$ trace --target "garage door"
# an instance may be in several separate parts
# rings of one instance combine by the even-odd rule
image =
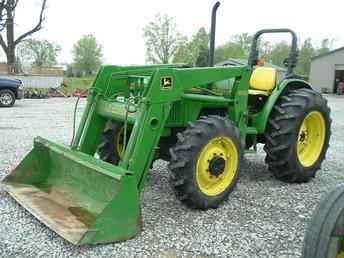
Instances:
[[[336,64],[335,67],[336,70],[344,70],[344,64]]]

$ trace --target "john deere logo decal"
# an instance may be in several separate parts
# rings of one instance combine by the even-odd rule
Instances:
[[[172,87],[172,77],[162,77],[161,80],[161,88],[164,89],[171,89]]]

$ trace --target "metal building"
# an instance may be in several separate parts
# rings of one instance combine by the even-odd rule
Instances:
[[[316,56],[311,59],[311,65],[309,79],[310,83],[313,85],[314,89],[320,92],[327,93],[336,93],[338,84],[340,81],[344,81],[344,47]]]

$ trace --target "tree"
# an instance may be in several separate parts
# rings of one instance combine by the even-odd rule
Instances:
[[[193,35],[190,41],[185,37],[178,46],[173,62],[178,63],[188,63],[199,66],[204,66],[208,64],[208,51],[209,36],[204,28],[201,28],[197,33]],[[251,49],[252,39],[253,37],[247,33],[242,33],[231,37],[226,43],[219,46],[215,49],[215,63],[219,63],[227,60],[230,58],[243,59],[247,60]],[[296,73],[303,75],[307,75],[310,70],[310,63],[313,56],[329,52],[333,45],[333,39],[326,38],[321,41],[321,45],[317,48],[313,46],[311,39],[309,38],[302,42],[299,51],[297,67],[295,69]],[[263,58],[268,62],[272,63],[279,66],[284,66],[284,61],[288,56],[290,52],[290,43],[286,41],[283,41],[272,44],[268,41],[260,39],[258,42],[259,58]]]
[[[253,37],[247,33],[241,33],[243,34],[234,35],[232,39],[233,42],[238,45],[242,48],[246,56],[247,55],[248,55],[250,51],[252,41]]]
[[[47,66],[51,66],[57,63],[57,56],[61,50],[60,46],[54,43],[44,40],[28,39],[21,43],[18,48],[17,54],[22,63],[29,63],[34,66],[40,67]]]
[[[230,41],[220,46],[215,49],[215,63],[223,62],[224,61],[229,59],[230,58],[235,58],[246,59],[248,55],[245,51],[241,45],[236,42],[235,42]]]
[[[0,33],[5,27],[6,21],[7,19],[5,9],[6,11],[7,0],[0,0]]]
[[[209,65],[209,48],[207,46],[201,45],[200,45],[198,53],[198,56],[195,63],[197,67],[205,67]]]
[[[192,37],[190,41],[186,39],[179,44],[177,50],[176,54],[173,61],[175,63],[187,63],[193,65],[197,65],[197,60],[204,66],[206,60],[208,60],[209,50],[208,46],[209,44],[209,35],[206,31],[204,27],[201,27]]]
[[[147,61],[153,63],[164,63],[162,64],[170,63],[173,59],[176,53],[179,44],[183,39],[183,38],[176,28],[176,25],[173,18],[165,14],[163,15],[157,14],[152,22],[148,23],[144,28],[144,35],[146,46],[146,51]]]
[[[284,62],[285,58],[287,58],[290,51],[290,47],[287,41],[282,41],[273,45],[269,53],[267,53],[266,58],[267,61],[279,66],[284,66]]]
[[[6,17],[6,20],[4,24],[4,28],[2,32],[6,31],[5,32],[6,36],[6,42],[3,34],[0,34],[0,44],[5,53],[6,53],[7,61],[10,71],[15,71],[15,61],[16,63],[15,50],[17,45],[29,36],[38,31],[42,29],[42,24],[45,19],[44,14],[46,7],[47,0],[42,0],[40,10],[38,21],[35,26],[31,29],[22,34],[15,39],[14,34],[14,26],[16,25],[15,18],[15,11],[18,5],[19,0],[5,0],[0,2],[0,17]]]
[[[298,59],[297,65],[295,69],[295,72],[302,75],[308,75],[310,70],[311,58],[319,54],[326,53],[331,49],[334,40],[327,39],[323,39],[319,48],[314,47],[311,38],[306,38],[301,44],[299,48]],[[276,65],[284,66],[283,61],[288,55],[290,51],[290,46],[287,41],[282,41],[272,46],[270,53],[267,54],[268,58],[266,59]]]
[[[72,51],[73,55],[73,68],[75,69],[75,73],[78,74],[90,75],[94,74],[102,63],[102,47],[96,40],[95,36],[89,34],[85,35],[80,39],[77,42],[74,46]]]
[[[194,34],[190,43],[191,53],[193,64],[198,65],[204,66],[206,61],[208,64],[209,51],[209,47],[208,47],[210,39],[209,35],[206,31],[204,27],[202,27],[196,32],[198,33]]]
[[[332,47],[334,42],[334,40],[332,39],[326,38],[322,40],[320,48],[317,50],[317,54],[319,55],[321,54],[328,53]]]
[[[311,58],[317,54],[317,50],[314,48],[312,43],[311,38],[306,38],[304,42],[302,44],[300,48],[298,58],[298,62],[295,71],[299,74],[305,75],[309,74],[310,68],[310,64]]]
[[[229,41],[222,45],[216,48],[215,53],[215,63],[222,62],[229,59],[230,58],[247,59],[249,54],[252,41],[252,36],[247,33],[243,33],[241,34],[235,35],[231,37]],[[264,42],[260,42],[259,46],[260,45],[261,45],[260,49],[265,50],[261,52],[261,54],[265,55],[266,50],[262,47],[263,46],[267,47],[268,45]]]
[[[172,61],[174,63],[180,63],[193,64],[193,58],[192,53],[190,47],[190,43],[187,38],[188,37],[181,37],[178,44],[177,49]]]
[[[73,77],[74,75],[73,70],[73,66],[71,64],[67,64],[65,75],[68,77]]]

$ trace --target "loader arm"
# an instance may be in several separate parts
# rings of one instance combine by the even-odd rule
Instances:
[[[103,117],[97,111],[97,107],[98,103],[102,105],[102,109],[106,109],[106,101],[111,102],[110,97],[118,93],[122,93],[130,76],[147,75],[151,75],[149,85],[145,88],[138,105],[138,109],[135,115],[135,120],[129,141],[122,160],[119,166],[133,172],[137,181],[139,190],[143,190],[143,182],[154,156],[155,150],[158,143],[171,109],[173,102],[182,100],[186,90],[196,86],[206,88],[210,84],[232,78],[236,78],[237,82],[228,98],[232,106],[228,106],[231,119],[235,121],[242,130],[240,131],[245,132],[246,126],[245,114],[247,102],[248,82],[250,74],[250,70],[245,66],[229,67],[195,68],[180,68],[165,66],[159,66],[157,67],[136,67],[127,69],[120,67],[110,67],[110,69],[103,69],[94,84],[91,91],[93,95],[89,97],[89,107],[86,107],[85,117],[83,118],[78,131],[74,147],[81,151],[93,155],[96,149],[97,141],[93,135],[100,135],[104,127],[104,123],[110,117]],[[162,84],[164,79],[170,80],[171,86],[165,88]],[[100,82],[109,82],[100,86]],[[105,92],[104,96],[98,92]],[[110,78],[105,80],[106,75]]]

